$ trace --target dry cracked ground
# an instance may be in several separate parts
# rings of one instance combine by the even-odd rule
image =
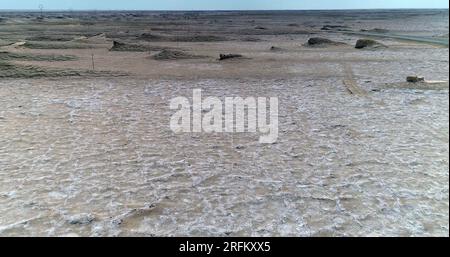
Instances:
[[[390,35],[403,35],[433,39],[448,38],[448,11],[425,11],[339,12],[149,13],[145,12],[125,13],[49,13],[42,17],[35,13],[0,13],[0,106],[0,236],[449,236],[449,135],[448,46],[386,37]],[[170,99],[180,96],[191,98],[194,88],[201,88],[204,96],[279,97],[279,138],[275,144],[259,144],[259,133],[192,133],[176,134],[170,130]],[[385,34],[375,38],[382,46],[369,49],[354,49],[354,43],[367,31]],[[312,37],[323,37],[341,43],[309,46],[305,43]],[[403,83],[409,75],[421,75],[437,83]],[[219,62],[220,53],[238,53],[244,57]]]

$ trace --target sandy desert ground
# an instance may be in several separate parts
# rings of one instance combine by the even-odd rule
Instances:
[[[448,10],[386,10],[379,11],[195,12],[68,12],[22,13],[0,12],[0,236],[449,236],[449,91]],[[246,133],[218,134],[174,134],[169,127],[170,115],[169,100],[178,96],[191,97],[193,88],[202,88],[204,96],[275,96],[279,98],[279,140],[273,145],[258,144],[258,134]],[[368,37],[381,43],[375,47],[355,49],[356,40]],[[438,83],[405,83],[409,75],[419,75]],[[311,46],[306,42],[315,36],[333,41]],[[219,54],[239,54],[244,57],[220,61]]]

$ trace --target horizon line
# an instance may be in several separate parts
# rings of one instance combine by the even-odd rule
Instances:
[[[142,11],[165,12],[171,12],[169,11],[178,12],[187,12],[191,11],[195,12],[210,11],[224,12],[229,11],[338,11],[353,10],[357,11],[374,10],[449,10],[449,7],[433,8],[426,8],[412,7],[410,8],[403,7],[399,8],[349,8],[317,9],[69,9],[43,9],[43,12],[53,12],[57,11],[60,12],[83,11],[106,11]],[[0,9],[0,12],[10,11],[19,12],[42,12],[37,8],[33,9]]]

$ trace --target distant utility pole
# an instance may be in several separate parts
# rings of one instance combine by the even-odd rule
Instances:
[[[42,18],[43,17],[43,13],[44,5],[43,4],[39,4],[38,8],[40,9],[40,17]]]
[[[92,53],[92,69],[94,72],[95,68],[94,55],[94,53]]]

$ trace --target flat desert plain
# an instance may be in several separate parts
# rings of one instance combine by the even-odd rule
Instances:
[[[449,236],[449,89],[448,10],[379,10],[372,11],[170,12],[0,12],[0,236],[363,236]],[[259,144],[259,133],[174,133],[169,125],[171,115],[170,100],[178,96],[192,97],[193,89],[202,89],[203,96],[279,97],[279,137],[275,144]],[[407,83],[406,76],[423,76],[427,82]],[[219,60],[219,54],[234,54],[241,57]],[[358,39],[368,39],[360,50],[354,47]]]

